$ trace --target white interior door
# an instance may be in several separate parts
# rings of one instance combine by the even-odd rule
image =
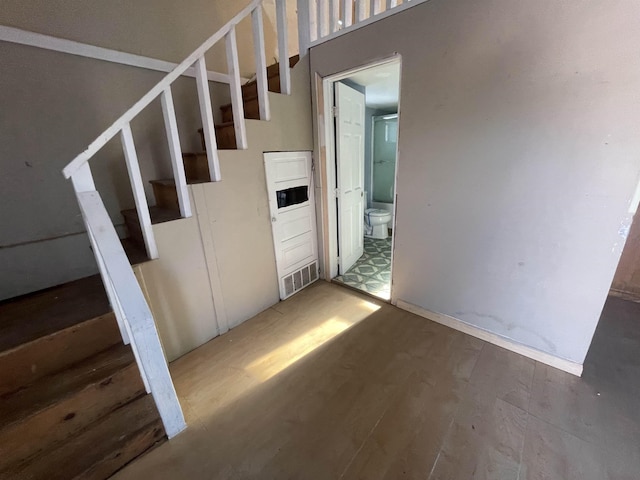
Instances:
[[[286,298],[318,279],[317,242],[311,152],[273,152],[264,154],[266,176],[279,286],[281,299]]]
[[[337,82],[335,86],[335,94],[337,111],[336,120],[336,141],[338,220],[339,250],[339,273],[344,274],[363,254],[364,189],[364,146],[365,124],[365,95],[344,84]]]

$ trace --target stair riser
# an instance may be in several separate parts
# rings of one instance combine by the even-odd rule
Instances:
[[[235,130],[234,126],[232,125],[216,129],[217,143],[219,149],[236,149]]]
[[[235,133],[235,129],[233,125],[221,127],[217,126],[216,129],[216,140],[218,149],[236,149]],[[203,149],[206,149],[204,138],[204,133],[200,130],[201,140],[203,145]]]
[[[254,119],[258,120],[260,119],[258,98],[254,98],[244,102],[244,117],[247,119]],[[233,111],[231,105],[221,107],[222,117],[222,122],[229,122],[233,121]]]
[[[242,90],[243,98],[246,99],[257,96],[257,83],[252,82],[242,86]],[[268,91],[275,93],[280,93],[280,79],[279,75],[268,78]]]
[[[142,231],[138,219],[133,217],[124,216],[124,220],[129,234],[129,238],[140,246],[146,248]]]
[[[113,452],[84,472],[72,478],[75,480],[103,480],[110,477],[124,466],[139,456],[152,449],[165,438],[165,434],[161,420],[159,419],[136,432],[126,436],[120,449]]]
[[[178,200],[177,193],[175,185],[167,185],[155,183],[152,183],[154,194],[156,201],[156,206],[163,208],[174,209],[179,209],[179,205]]]
[[[210,181],[208,161],[206,154],[198,154],[196,155],[186,155],[183,157],[186,177],[188,183],[203,181]]]
[[[105,480],[132,460],[165,439],[164,430],[151,395],[145,395],[115,410],[76,435],[69,438],[55,447],[14,468],[0,473],[0,478],[41,479],[52,480],[87,479]]]
[[[122,341],[114,314],[110,313],[22,345],[11,350],[4,352],[0,355],[0,362],[3,367],[0,376],[0,395],[17,390],[32,383],[43,376],[61,371],[69,366],[108,348]]]
[[[75,394],[61,400],[57,403],[36,413],[25,419],[0,429],[0,471],[19,464],[41,452],[46,451],[120,406],[144,394],[145,390],[136,364],[132,363],[111,375],[106,377],[99,382],[90,385]],[[25,438],[32,441],[25,442]]]

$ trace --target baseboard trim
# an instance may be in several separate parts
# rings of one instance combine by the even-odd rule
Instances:
[[[506,338],[471,325],[453,317],[444,314],[436,313],[410,303],[399,299],[397,302],[397,307],[427,319],[496,345],[507,350],[511,351],[579,377],[581,377],[583,369],[583,365],[564,359],[518,343]]]

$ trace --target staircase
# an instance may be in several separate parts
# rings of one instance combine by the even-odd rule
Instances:
[[[147,394],[131,348],[123,343],[116,319],[111,309],[100,276],[94,276],[0,303],[0,460],[0,479],[105,479],[138,456],[166,439],[164,428],[152,397]]]
[[[157,224],[182,218],[179,203],[175,179],[158,179],[149,181],[152,186],[156,204],[149,208],[151,224]],[[122,214],[130,237],[123,239],[123,246],[131,263],[136,264],[148,260],[145,250],[144,238],[140,220],[136,208],[123,210]],[[211,179],[203,129],[199,129],[203,152],[183,152],[182,156],[187,184],[209,183]],[[219,150],[231,150],[236,149],[235,126],[233,119],[232,103],[220,107],[220,123],[215,125],[217,145]],[[260,120],[257,84],[255,80],[242,85],[242,96],[244,108],[244,118]],[[279,62],[267,67],[268,88],[270,92],[281,93],[281,84]],[[292,69],[299,62],[299,55],[289,58],[289,65]]]

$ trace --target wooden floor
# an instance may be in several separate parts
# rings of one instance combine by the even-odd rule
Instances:
[[[640,478],[640,305],[610,298],[580,379],[341,287],[320,282],[171,364],[172,371],[190,429],[119,472],[116,479],[342,479],[504,479],[595,480]]]

